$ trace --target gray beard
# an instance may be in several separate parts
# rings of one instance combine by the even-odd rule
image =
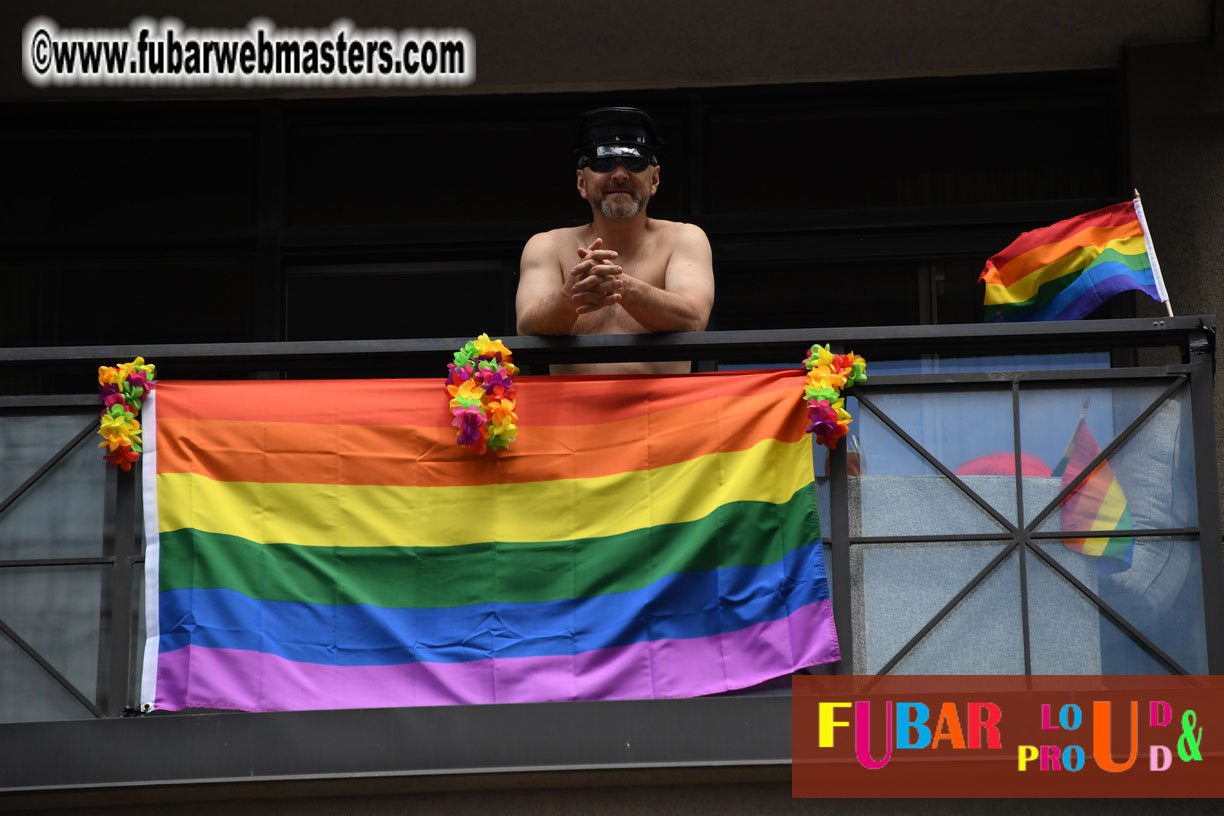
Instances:
[[[605,196],[598,204],[599,210],[604,217],[613,220],[630,220],[640,213],[645,202],[637,194],[633,194],[631,201],[624,203],[619,198],[612,202]]]

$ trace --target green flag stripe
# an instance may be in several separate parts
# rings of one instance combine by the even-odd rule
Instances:
[[[1132,255],[1121,253],[1113,249],[1106,249],[1083,270],[1077,271],[1046,282],[1038,290],[1031,299],[1023,301],[1001,304],[987,304],[986,309],[986,320],[990,321],[996,313],[1001,313],[1007,318],[1019,312],[1034,311],[1046,305],[1065,289],[1073,283],[1086,271],[1103,263],[1118,262],[1133,270],[1143,270],[1150,267],[1150,262],[1146,253]]]
[[[440,608],[488,602],[540,602],[637,590],[669,574],[737,566],[763,566],[780,561],[786,552],[820,539],[811,483],[780,504],[753,501],[731,502],[696,521],[661,525],[600,538],[566,542],[488,542],[455,547],[306,547],[283,543],[263,544],[238,537],[186,528],[161,534],[160,590],[190,589],[228,588],[260,600],[305,602],[325,605],[366,604],[390,608]]]

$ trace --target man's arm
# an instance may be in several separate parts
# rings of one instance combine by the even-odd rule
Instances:
[[[615,252],[601,249],[602,241],[598,238],[587,248],[578,247],[581,260],[567,275],[559,279],[554,244],[547,234],[541,233],[530,239],[524,248],[521,259],[519,283],[516,298],[517,330],[519,334],[571,334],[578,316],[607,306],[620,300],[621,283],[618,268],[614,266]]]
[[[708,238],[700,228],[690,223],[679,226],[680,234],[665,273],[664,288],[658,288],[627,273],[622,276],[624,284],[621,306],[648,331],[703,331],[707,325],[714,298],[714,280],[712,268],[712,254]]]
[[[552,242],[546,233],[540,233],[533,236],[524,247],[520,264],[520,273],[516,297],[517,333],[521,335],[561,335],[571,333],[577,316],[564,280],[559,280],[556,257],[552,247]]]

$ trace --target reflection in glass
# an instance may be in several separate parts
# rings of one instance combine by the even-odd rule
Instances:
[[[1010,455],[1014,452],[1011,396],[1010,389],[972,389],[958,392],[945,391],[922,393],[872,393],[871,400],[887,416],[953,472],[962,464],[984,456],[1002,453]],[[871,453],[872,473],[909,474],[912,458],[895,449],[895,444],[885,438],[879,448],[866,430],[868,417],[864,415],[862,435],[865,448]],[[851,412],[856,418],[870,412],[860,412],[852,408]]]
[[[1139,430],[1084,480],[1060,507],[1047,515],[1036,529],[1040,531],[1100,529],[1151,529],[1191,527],[1197,524],[1197,503],[1194,479],[1194,455],[1188,390],[1182,389],[1147,418]],[[1051,447],[1062,437],[1060,459],[1067,465],[1056,478],[1060,490],[1164,389],[1153,386],[1067,391],[1076,398],[1088,393],[1089,409],[1076,409],[1068,416],[1059,411],[1048,411],[1048,431],[1043,438],[1036,433],[1022,436],[1025,446]],[[1039,402],[1033,394],[1022,394],[1022,417]],[[1042,400],[1056,391],[1039,393]],[[1033,502],[1034,514],[1043,503]],[[1107,541],[1107,537],[1098,537],[1096,543]]]
[[[1081,576],[1099,569],[1101,559],[1072,551],[1057,540],[1040,540],[1037,546],[1074,574],[1133,626],[1192,673],[1208,673],[1199,545],[1194,539],[1142,538],[1135,539],[1131,563],[1125,570],[1100,573],[1095,586]],[[1146,658],[1136,663],[1133,650],[1117,648],[1117,642],[1106,644],[1102,634],[1102,674],[1131,674],[1146,663]]]
[[[855,418],[861,450],[859,460],[861,476],[849,478],[850,536],[896,536],[1001,533],[1005,528],[873,414],[848,400],[849,409]],[[1005,517],[1015,519],[1015,476],[965,475],[962,481]]]
[[[1171,670],[1147,651],[1067,580],[1036,558],[1029,558],[1027,571],[1030,602],[1029,613],[1032,667],[1034,674],[1169,674]],[[1040,599],[1053,602],[1053,608],[1041,603]]]
[[[1164,663],[1150,654],[1126,632],[1102,613],[1100,619],[1103,673],[1119,675],[1160,675],[1173,673]]]
[[[1020,421],[1022,442],[1026,453],[1035,456],[1054,469],[1063,456],[1082,415],[1089,431],[1101,447],[1107,445],[1162,393],[1168,383],[1136,382],[1127,384],[1069,388],[1045,388],[1024,384],[1020,388]]]
[[[1184,388],[1161,406],[1125,444],[1108,461],[1126,494],[1130,512],[1136,529],[1174,528],[1194,526],[1198,523],[1193,434],[1189,390]]]

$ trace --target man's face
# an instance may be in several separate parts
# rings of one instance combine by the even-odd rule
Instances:
[[[611,171],[599,173],[588,167],[577,170],[577,186],[581,196],[589,201],[605,217],[612,220],[630,220],[644,210],[650,198],[656,192],[659,181],[659,167],[653,164],[637,174],[630,172],[619,161]]]

